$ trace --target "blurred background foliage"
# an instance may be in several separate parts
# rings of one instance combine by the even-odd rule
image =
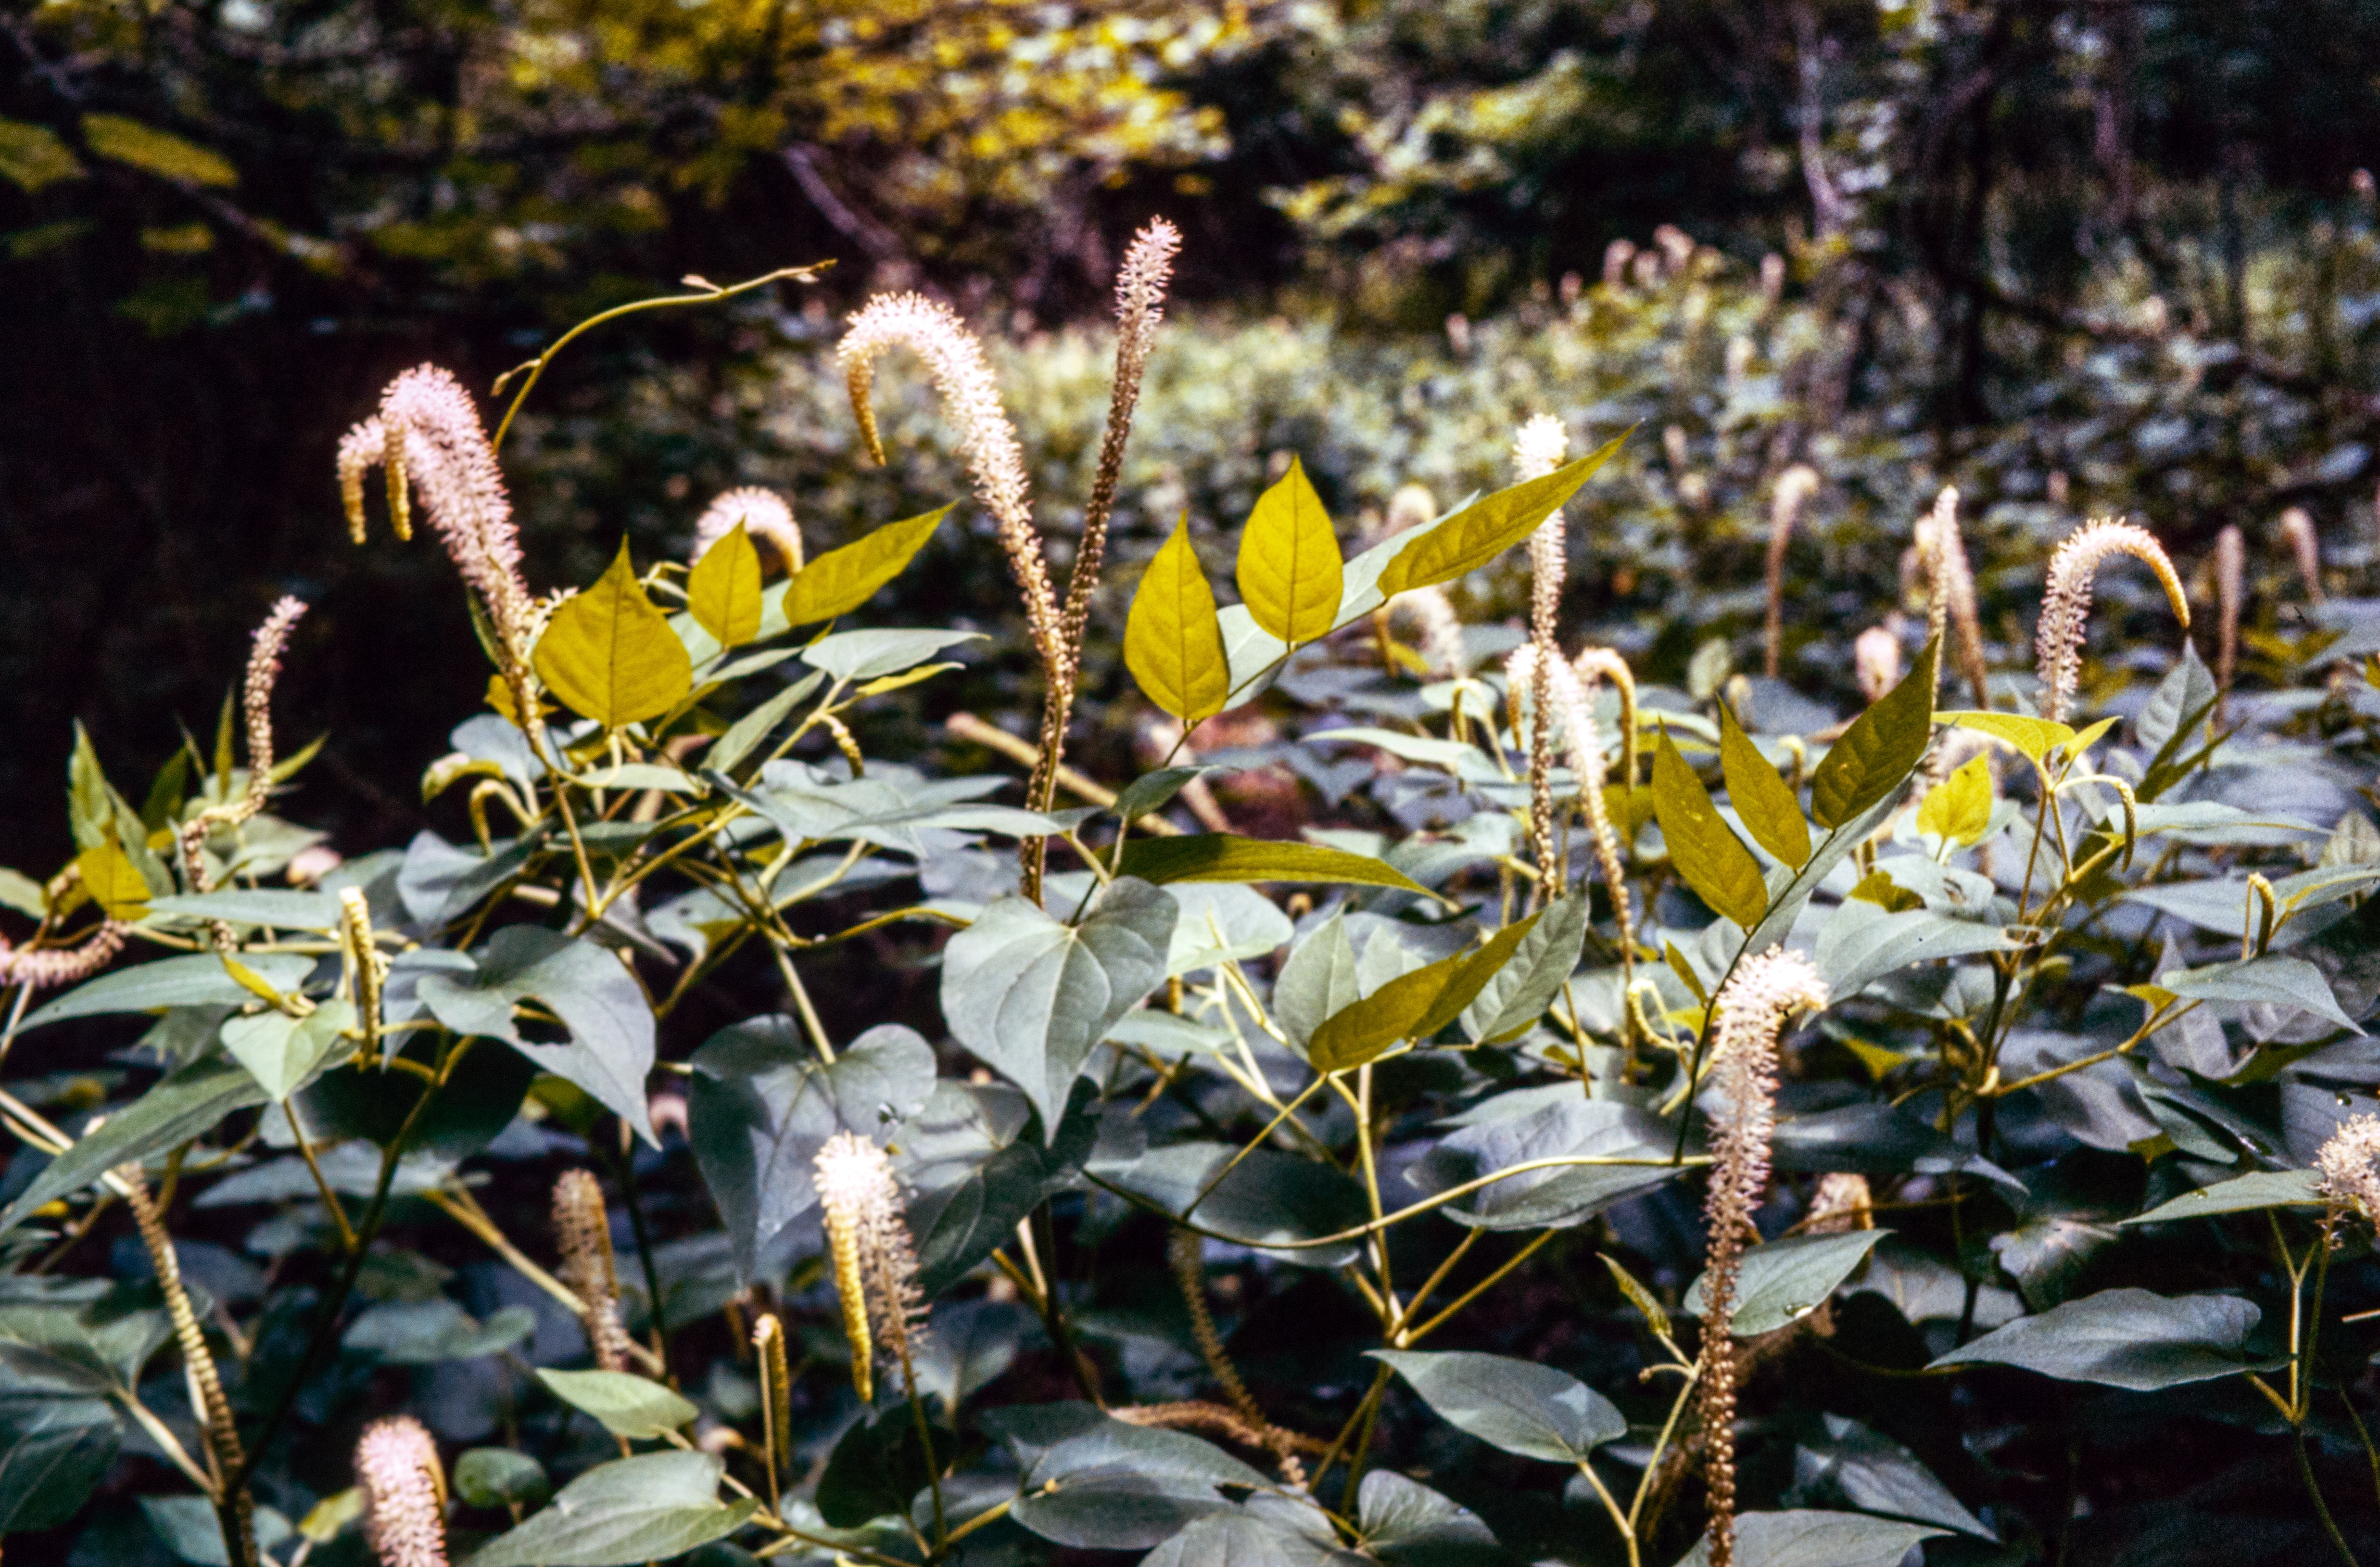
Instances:
[[[434,551],[347,545],[330,474],[335,437],[398,369],[433,358],[481,387],[583,315],[698,274],[723,281],[832,257],[822,283],[605,327],[550,375],[506,453],[539,585],[589,580],[625,528],[642,558],[682,552],[709,494],[735,481],[780,488],[818,548],[963,492],[945,431],[911,369],[880,385],[899,480],[865,466],[829,355],[841,316],[873,287],[920,286],[953,298],[992,336],[1053,534],[1068,533],[1105,404],[1104,291],[1123,238],[1153,212],[1185,228],[1182,283],[1133,451],[1113,577],[1125,583],[1177,514],[1214,541],[1297,451],[1351,540],[1415,482],[1442,505],[1502,479],[1517,418],[1554,411],[1583,439],[1641,424],[1621,465],[1574,508],[1570,617],[1678,681],[1713,638],[1750,655],[1775,476],[1804,461],[1825,480],[1795,550],[1785,677],[1813,693],[1848,693],[1848,638],[1894,607],[1911,522],[1942,481],[1965,490],[1990,628],[2021,642],[2046,545],[2088,512],[2131,512],[2193,560],[2236,522],[2268,576],[2290,570],[2277,518],[2305,507],[2334,570],[2373,560],[2380,371],[2380,216],[2359,159],[2380,142],[2380,9],[2360,0],[1250,0],[1250,4],[876,0],[6,0],[0,34],[0,667],[11,744],[0,757],[0,861],[44,870],[70,852],[55,794],[79,713],[111,768],[131,775],[212,719],[262,605],[285,589],[317,601],[283,691],[296,726],[334,735],[302,808],[352,850],[407,834],[422,815],[412,780],[480,689],[461,598]],[[980,538],[951,528],[884,620],[1002,625],[1007,576]],[[994,714],[1030,705],[1014,638],[945,696]],[[1134,703],[1089,703],[1087,762],[1123,764]],[[2266,613],[2252,653],[2287,665],[2307,632]],[[1113,657],[1093,660],[1091,691],[1123,694]]]

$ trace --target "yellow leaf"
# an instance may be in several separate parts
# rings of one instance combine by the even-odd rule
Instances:
[[[1994,791],[1987,756],[1979,753],[1952,772],[1949,778],[1930,789],[1921,803],[1915,820],[1920,832],[1932,833],[1947,841],[1970,845],[1978,840],[1988,827],[1994,807]]]
[[[832,619],[859,607],[907,566],[952,507],[946,505],[932,512],[880,527],[853,543],[825,553],[805,566],[792,580],[783,598],[788,625],[798,626]]]
[[[759,633],[762,611],[759,558],[740,520],[705,552],[690,571],[687,588],[687,608],[697,621],[724,650],[750,640]]]
[[[1257,625],[1279,639],[1293,644],[1313,641],[1332,630],[1342,598],[1343,560],[1329,516],[1294,456],[1285,475],[1259,497],[1244,530],[1235,571],[1244,601]]]
[[[1543,476],[1489,494],[1415,539],[1390,561],[1378,580],[1379,592],[1390,599],[1405,590],[1451,581],[1489,563],[1507,549],[1527,538],[1536,526],[1561,505],[1617,452],[1626,438],[1624,433],[1595,452]]]
[[[111,919],[137,920],[145,914],[151,889],[126,852],[116,833],[111,829],[104,842],[78,855],[76,862],[80,871],[82,886]]]
[[[1230,674],[1213,595],[1188,539],[1186,512],[1144,573],[1131,605],[1124,641],[1126,664],[1145,694],[1160,708],[1192,726],[1222,710],[1229,697]]]
[[[1811,847],[1808,831],[1794,793],[1742,732],[1727,703],[1719,703],[1721,734],[1720,751],[1723,775],[1737,813],[1758,844],[1779,859],[1798,869],[1809,857]]]
[[[82,117],[83,137],[91,152],[178,183],[225,188],[237,184],[237,170],[218,153],[123,115],[90,113]]]
[[[48,184],[85,177],[85,170],[63,140],[52,130],[41,125],[0,118],[0,178],[6,178],[29,193],[36,193]]]
[[[2065,724],[2034,717],[2002,712],[1968,711],[1937,713],[1940,722],[1973,731],[2010,746],[2038,766],[2050,749],[2073,740],[2076,732]]]
[[[664,616],[646,596],[633,571],[625,540],[618,554],[598,583],[557,609],[535,650],[533,663],[539,676],[560,701],[610,731],[667,712],[691,687],[691,664],[687,652]]]
[[[1767,893],[1756,861],[1718,814],[1698,777],[1663,729],[1655,754],[1652,787],[1657,813],[1672,863],[1682,880],[1709,907],[1749,931],[1757,926],[1767,905]]]

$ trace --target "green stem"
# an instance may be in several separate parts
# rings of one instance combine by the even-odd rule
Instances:
[[[621,1191],[648,1292],[650,1328],[654,1340],[653,1348],[661,1363],[661,1379],[668,1380],[668,1326],[660,1275],[636,1184],[632,1151],[610,1154],[615,1183]]]

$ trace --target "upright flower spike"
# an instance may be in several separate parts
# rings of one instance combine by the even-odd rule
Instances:
[[[2051,561],[2035,638],[2042,717],[2063,723],[2079,680],[2095,577],[2099,565],[2114,554],[2131,554],[2153,568],[2185,631],[2190,625],[2189,609],[2181,582],[2164,549],[2152,535],[2137,525],[2096,518],[2077,529],[2059,545]]]
[[[2319,542],[2313,520],[2303,507],[2292,506],[2285,510],[2279,520],[2282,536],[2291,552],[2295,565],[2311,601],[2318,604],[2325,601],[2325,596],[2321,580]]]
[[[775,492],[758,486],[743,486],[725,491],[713,499],[697,522],[690,563],[699,561],[716,542],[741,522],[755,545],[766,545],[776,554],[788,576],[801,571],[805,563],[803,542],[790,504]]]
[[[1947,485],[1938,494],[1929,516],[1917,525],[1919,552],[1927,570],[1929,636],[1942,638],[1945,649],[1955,647],[1957,659],[1979,709],[1990,706],[1987,672],[1974,586],[1958,516],[1959,491]]]
[[[271,704],[290,635],[297,622],[307,613],[308,606],[296,597],[285,595],[275,602],[263,624],[255,632],[243,690],[243,713],[248,747],[249,772],[244,810],[250,817],[261,812],[267,800],[275,757]]]
[[[611,1241],[609,1220],[600,1182],[590,1171],[574,1168],[557,1178],[552,1191],[552,1214],[563,1279],[581,1302],[583,1322],[597,1367],[609,1371],[625,1370],[629,1355],[629,1340],[620,1316],[616,1264]]]
[[[1621,844],[1602,795],[1607,765],[1588,686],[1573,666],[1557,657],[1541,664],[1536,645],[1528,642],[1507,657],[1506,674],[1509,690],[1547,688],[1551,696],[1534,719],[1533,742],[1540,732],[1549,746],[1557,725],[1567,744],[1568,759],[1578,785],[1580,805],[1586,814],[1595,855],[1611,897],[1623,952],[1633,952],[1633,912],[1625,887]],[[1548,883],[1549,896],[1560,894],[1567,868],[1556,866]],[[1549,840],[1552,822],[1546,823]]]
[[[1706,1448],[1706,1473],[1710,1496],[1709,1567],[1733,1567],[1735,1477],[1733,1433],[1737,1384],[1732,1324],[1738,1279],[1747,1235],[1756,1235],[1752,1218],[1765,1197],[1770,1174],[1779,1032],[1798,1011],[1825,1007],[1828,994],[1811,962],[1801,954],[1775,946],[1742,964],[1715,1000],[1710,1083],[1722,1103],[1713,1124],[1711,1170],[1706,1206],[1708,1250],[1704,1285],[1702,1368],[1698,1392]]]
[[[864,442],[875,461],[886,461],[870,401],[875,359],[894,346],[906,346],[924,359],[950,421],[956,427],[979,501],[992,516],[1023,597],[1027,623],[1047,678],[1053,686],[1062,679],[1061,618],[1038,533],[1032,517],[1025,467],[1015,432],[1003,408],[998,383],[976,336],[951,309],[916,293],[877,296],[852,317],[837,352]]]
[[[1559,896],[1567,885],[1566,869],[1559,863],[1554,836],[1550,775],[1552,767],[1551,714],[1554,707],[1553,671],[1562,666],[1557,638],[1557,613],[1566,569],[1565,520],[1558,507],[1532,533],[1527,545],[1531,567],[1530,694],[1535,715],[1530,744],[1531,832],[1543,897]],[[1536,415],[1520,427],[1512,453],[1516,480],[1523,482],[1548,475],[1560,466],[1567,448],[1567,437],[1560,421],[1549,415]]]
[[[2219,691],[2228,692],[2236,672],[2240,626],[2244,593],[2245,549],[2243,534],[2236,525],[2227,526],[2216,538],[2214,570],[2218,616],[2216,680]]]
[[[1764,672],[1769,678],[1777,677],[1780,670],[1783,626],[1783,588],[1787,549],[1802,510],[1819,490],[1819,477],[1808,465],[1795,464],[1779,478],[1772,496],[1766,572],[1767,602],[1764,647]]]
[[[367,1427],[355,1452],[355,1474],[364,1496],[363,1520],[366,1540],[381,1567],[446,1567],[444,1520],[446,1486],[435,1442],[428,1429],[412,1416],[399,1415],[381,1419]]]
[[[529,593],[520,575],[521,551],[503,478],[475,404],[451,372],[425,363],[396,377],[383,395],[379,415],[353,428],[341,443],[339,473],[351,529],[360,537],[361,476],[373,459],[367,454],[375,426],[382,443],[377,459],[386,468],[392,522],[400,537],[409,537],[410,491],[416,491],[444,548],[490,615],[510,667],[526,667],[537,627]]]
[[[886,1152],[871,1141],[847,1131],[828,1139],[814,1162],[815,1186],[823,1210],[831,1258],[852,1354],[855,1386],[863,1403],[873,1401],[872,1342],[890,1353],[909,1377],[912,1347],[922,1330],[925,1307],[916,1285],[917,1265],[897,1179]]]

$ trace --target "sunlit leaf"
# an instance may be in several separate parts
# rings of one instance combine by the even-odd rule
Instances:
[[[1257,624],[1269,634],[1290,644],[1312,641],[1332,630],[1342,596],[1343,561],[1330,521],[1298,459],[1293,456],[1286,475],[1261,494],[1243,531],[1236,573],[1242,597]]]
[[[929,513],[885,525],[850,544],[830,552],[808,563],[792,580],[784,596],[784,613],[789,626],[798,626],[834,618],[864,605],[879,589],[904,572],[952,508],[947,504]]]
[[[146,912],[152,889],[125,851],[120,840],[112,830],[104,843],[78,854],[76,862],[84,890],[111,919],[138,921]]]
[[[651,603],[637,579],[625,539],[613,562],[596,584],[558,608],[538,643],[533,657],[536,672],[550,691],[571,709],[612,730],[667,712],[691,686],[691,661],[665,616]]]
[[[1389,599],[1408,590],[1454,580],[1487,564],[1528,537],[1537,525],[1561,505],[1620,449],[1626,438],[1625,432],[1595,452],[1542,476],[1488,494],[1414,541],[1390,561],[1379,577],[1379,591]]]
[[[1227,834],[1212,833],[1132,840],[1125,843],[1120,873],[1159,884],[1188,881],[1307,883],[1382,886],[1427,896],[1427,890],[1383,860],[1319,844],[1296,841],[1252,839]]]
[[[1838,828],[1897,790],[1923,758],[1932,735],[1933,697],[1941,641],[1938,636],[1929,640],[1910,673],[1889,692],[1870,706],[1831,747],[1812,775],[1812,816],[1822,827]]]
[[[687,581],[687,608],[700,626],[725,649],[742,644],[756,637],[761,622],[761,571],[758,553],[740,520],[705,552],[693,566]]]
[[[1214,599],[1189,540],[1186,513],[1144,572],[1129,613],[1124,645],[1126,664],[1148,699],[1191,726],[1221,711],[1229,698],[1230,675]]]
[[[1809,833],[1794,792],[1745,735],[1726,702],[1720,702],[1720,759],[1730,802],[1758,844],[1787,864],[1798,867],[1808,858],[1811,848]]]
[[[1991,823],[1995,796],[1988,758],[1980,753],[1957,768],[1947,780],[1929,790],[1920,804],[1915,819],[1918,829],[1954,844],[1971,844],[1980,839]]]
[[[1479,950],[1457,954],[1387,981],[1367,996],[1341,1010],[1314,1029],[1308,1042],[1309,1060],[1319,1072],[1342,1071],[1366,1063],[1407,1039],[1426,1039],[1456,1018],[1515,952],[1541,917],[1533,916],[1502,929]]]
[[[1656,745],[1652,785],[1658,819],[1672,862],[1686,884],[1714,910],[1749,930],[1757,925],[1768,901],[1757,861],[1721,819],[1701,782],[1663,729]]]

